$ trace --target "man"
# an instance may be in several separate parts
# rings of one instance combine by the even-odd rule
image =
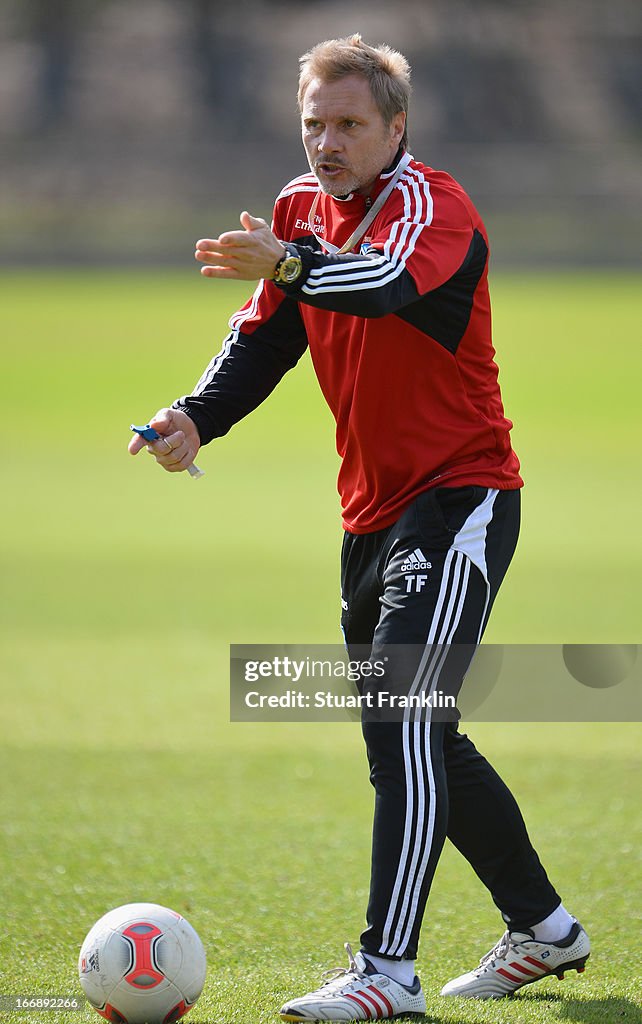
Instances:
[[[388,646],[421,651],[406,682],[415,694],[436,688],[453,645],[478,645],[517,541],[521,479],[502,406],[492,344],[487,280],[488,242],[482,221],[465,191],[448,175],[417,162],[406,150],[410,69],[404,57],[386,47],[371,48],[358,35],[319,44],[302,58],[299,94],[303,140],[311,171],[287,184],[275,202],[273,228],[244,211],[240,230],[197,242],[196,255],[205,277],[260,280],[252,299],[229,321],[232,331],[193,392],[151,421],[163,438],[148,447],[170,473],[188,468],[202,444],[220,436],[263,401],[309,346],[320,385],[336,419],[345,535],[342,554],[342,623],[348,651],[375,653]],[[371,1019],[425,1010],[425,1000],[414,967],[421,923],[431,881],[446,835],[471,863],[501,912],[508,930],[477,968],[444,986],[443,996],[500,997],[542,977],[584,967],[590,948],[586,933],[562,905],[531,844],[515,800],[492,768],[454,723],[435,721],[425,710],[395,722],[364,719],[363,726],[375,798],[370,896],[361,949],[318,990],[286,1002],[280,1013],[285,1021]],[[138,437],[129,446],[134,454],[146,444]]]

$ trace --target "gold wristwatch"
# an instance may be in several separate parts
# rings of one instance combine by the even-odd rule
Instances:
[[[302,260],[299,255],[288,250],[285,256],[280,259],[275,267],[272,279],[275,283],[289,285],[293,284],[298,278],[302,271]]]

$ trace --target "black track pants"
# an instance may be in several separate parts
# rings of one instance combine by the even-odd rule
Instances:
[[[519,808],[506,785],[455,723],[431,720],[431,711],[406,713],[403,721],[377,721],[364,716],[363,727],[375,796],[370,896],[362,948],[367,952],[396,959],[415,959],[424,908],[446,835],[463,854],[488,889],[509,926],[518,930],[532,925],[550,914],[561,903],[531,844]],[[434,651],[462,651],[442,645],[476,645],[481,638],[490,610],[515,548],[519,530],[520,491],[499,491],[472,486],[434,489],[421,494],[393,526],[367,535],[345,534],[342,553],[342,626],[351,659],[375,658],[390,645],[417,645],[414,649],[425,652],[413,669],[423,688],[435,687],[443,665]]]

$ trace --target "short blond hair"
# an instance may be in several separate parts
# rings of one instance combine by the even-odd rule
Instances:
[[[316,45],[301,57],[298,93],[298,109],[302,109],[305,92],[313,79],[318,79],[326,84],[351,75],[360,75],[368,81],[372,95],[386,125],[390,125],[395,115],[403,111],[407,116],[411,91],[410,76],[412,71],[404,55],[384,44],[373,48],[364,42],[359,33],[347,37],[325,41]],[[407,147],[407,125],[400,145]]]

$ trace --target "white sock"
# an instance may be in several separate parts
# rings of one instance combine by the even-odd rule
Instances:
[[[407,987],[411,986],[414,980],[415,974],[415,961],[405,960],[398,961],[363,953],[364,957],[378,972]]]
[[[531,927],[535,940],[542,942],[556,942],[566,937],[575,921],[561,903],[555,911],[542,921]]]

